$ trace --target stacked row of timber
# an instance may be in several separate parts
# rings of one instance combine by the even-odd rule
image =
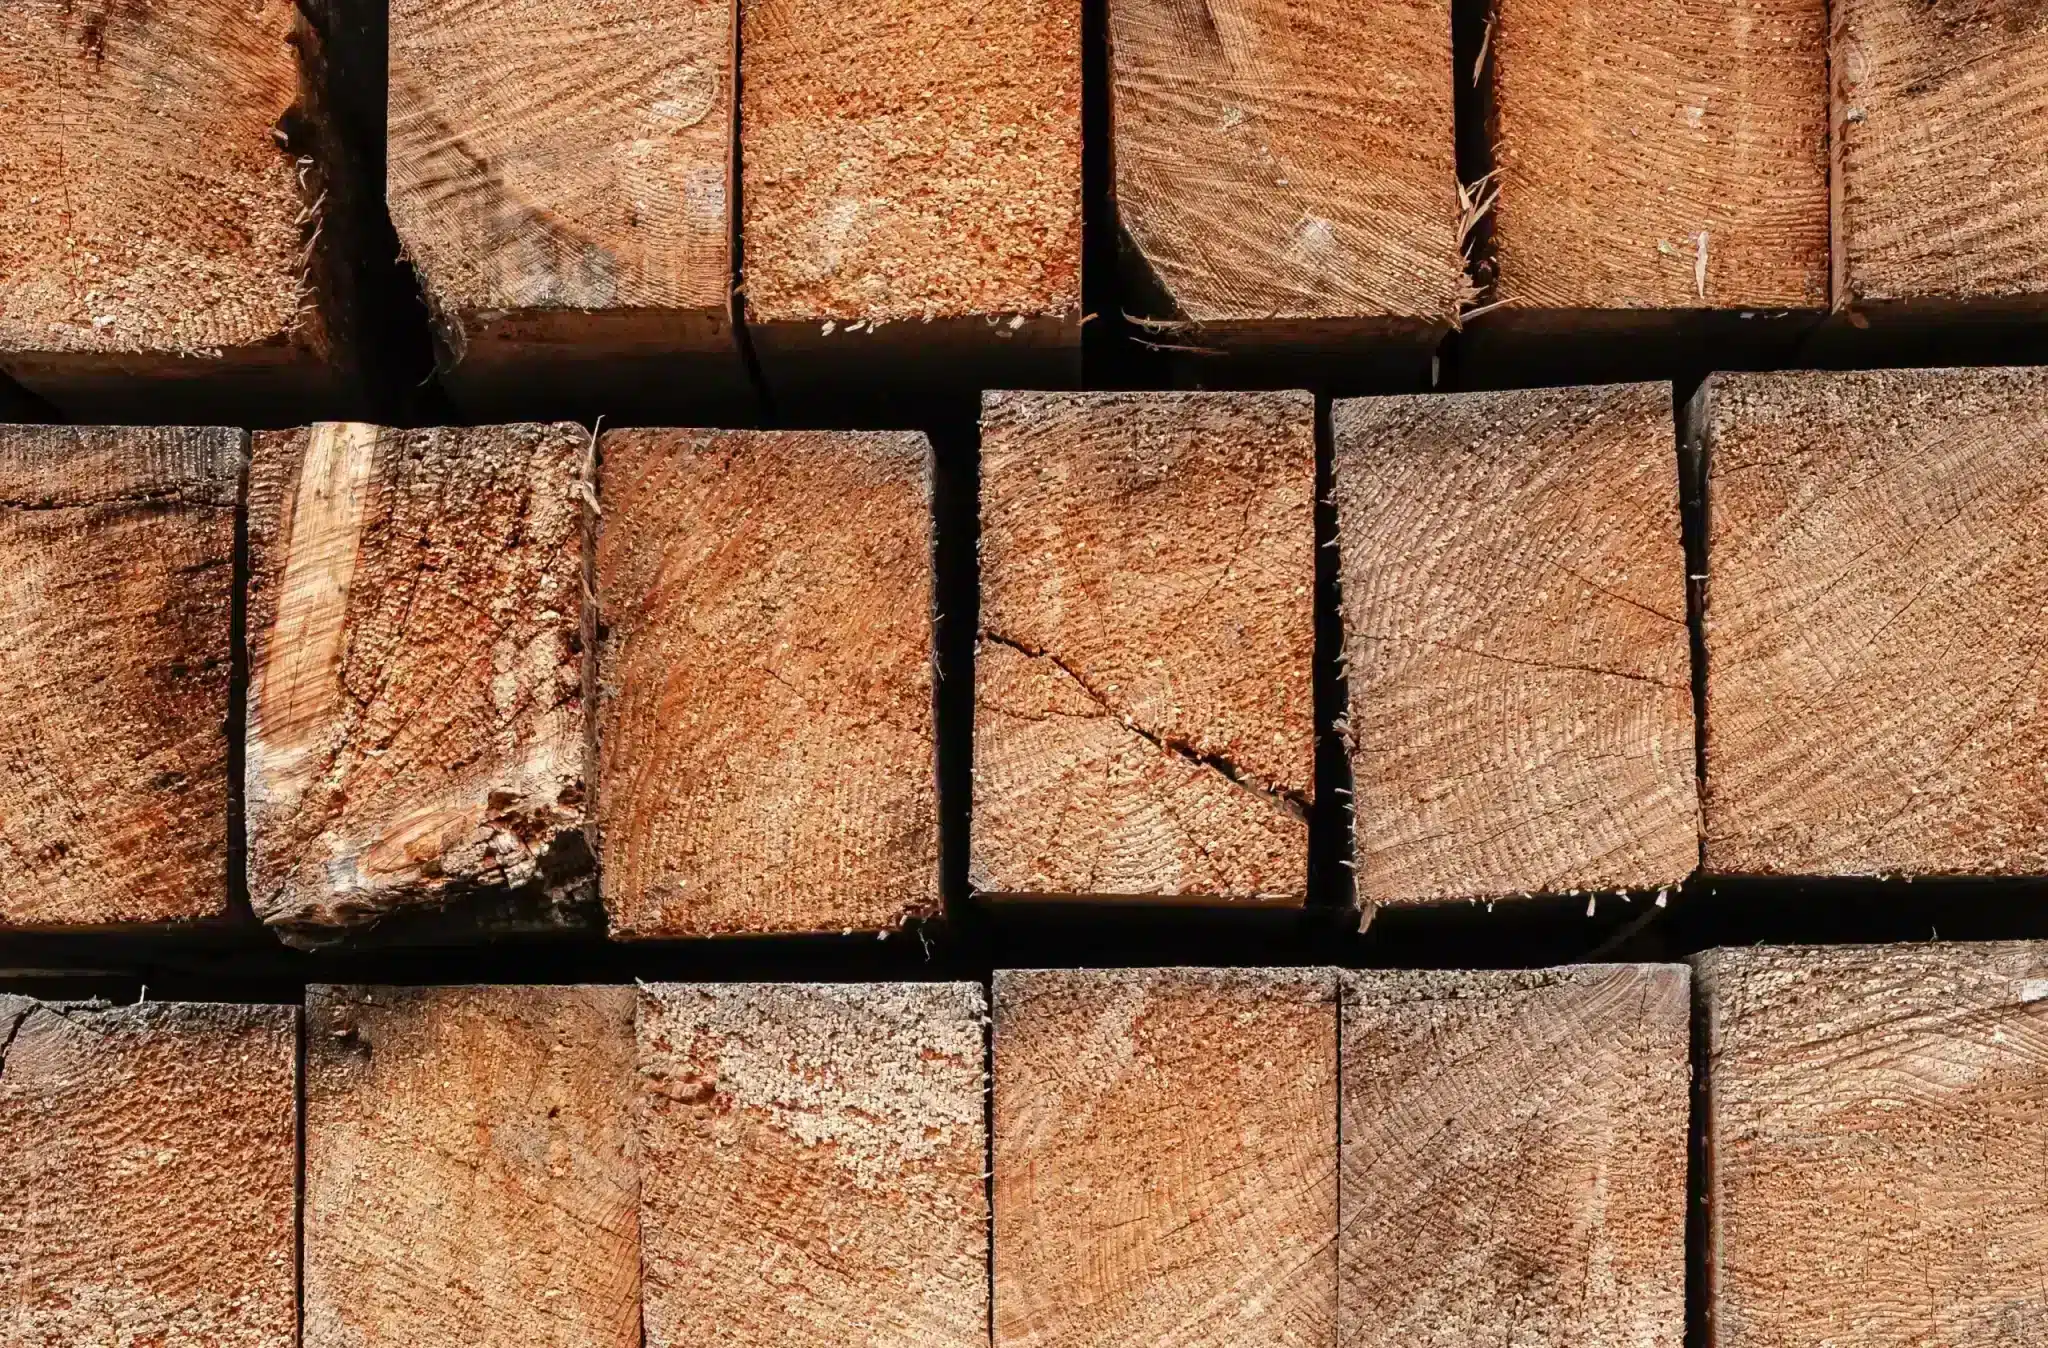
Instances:
[[[0,664],[16,699],[0,727],[0,926],[70,928],[208,920],[228,911],[229,749],[243,737],[249,897],[259,917],[298,940],[452,911],[490,927],[595,923],[624,938],[892,930],[940,911],[931,446],[917,433],[623,430],[546,423],[427,431],[329,423],[288,432],[0,427]],[[2048,874],[2048,724],[2039,705],[2048,373],[2007,370],[1715,376],[1686,410],[1685,460],[1706,486],[1703,671],[1693,669],[1670,387],[1644,385],[1338,400],[1330,418],[1347,713],[1331,726],[1350,751],[1354,815],[1356,886],[1368,906],[1665,889],[1695,873],[1826,876]],[[988,394],[984,406],[969,881],[989,899],[1302,905],[1315,797],[1316,406],[1301,393]],[[247,524],[247,719],[233,725],[237,518]],[[1703,672],[1705,720],[1697,754],[1694,674]]]
[[[1131,970],[998,972],[990,999],[979,984],[312,988],[301,1008],[147,1003],[122,1007],[0,1002],[0,1298],[15,1348],[151,1342],[354,1348],[885,1345],[1000,1348],[1568,1343],[1594,1348],[1678,1348],[1686,1338],[1688,1178],[1696,1197],[1705,1338],[1717,1348],[2009,1347],[2039,1343],[2048,1267],[2036,1126],[2048,1102],[2048,950],[2031,944],[1714,951],[1684,965],[1588,965],[1537,971]],[[1694,1073],[1703,1148],[1687,1159]]]
[[[0,369],[69,414],[105,419],[110,398],[168,420],[176,403],[253,408],[288,425],[319,404],[361,406],[402,245],[435,321],[446,387],[469,417],[591,415],[665,397],[744,416],[754,392],[741,358],[743,332],[772,392],[875,379],[1054,385],[1075,377],[1081,325],[1083,4],[1066,0],[1015,10],[936,0],[904,10],[818,0],[522,0],[287,3],[15,0],[0,45]],[[1454,18],[1450,0],[1383,0],[1325,13],[1273,0],[1230,0],[1193,25],[1170,0],[1112,0],[1107,35],[1115,219],[1124,254],[1118,304],[1163,348],[1335,358],[1339,379],[1390,363],[1412,381],[1442,334],[1486,309],[1474,336],[1717,333],[1752,351],[1781,351],[1832,307],[1842,326],[2042,311],[2048,300],[2048,30],[2031,0],[1932,9],[1920,1],[1716,0],[1677,8],[1617,0],[1490,0]]]

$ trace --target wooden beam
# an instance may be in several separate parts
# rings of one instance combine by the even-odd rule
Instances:
[[[1836,157],[1835,302],[1863,322],[1928,321],[1951,323],[1982,314],[2035,319],[2048,312],[2048,89],[2038,75],[2048,56],[2048,31],[2037,8],[2021,0],[1955,10],[1895,0],[1840,0],[1833,29],[1833,130]]]
[[[486,925],[552,925],[593,919],[586,814],[583,575],[589,432],[568,424],[404,431],[331,422],[302,430],[257,435],[249,514],[251,683],[246,775],[251,899],[258,916],[294,939],[317,942],[383,919],[422,919],[450,909]]]
[[[1717,950],[1695,958],[1705,1025],[1705,1295],[1709,1348],[1779,1348],[1824,1343],[1860,1348],[1936,1342],[1951,1348],[2002,1348],[2039,1340],[2042,1285],[2048,1281],[2048,1224],[2042,1220],[2039,1117],[2048,1106],[2048,1049],[2042,1012],[2048,992],[2048,947],[2035,943]]]
[[[1675,443],[1669,385],[1637,385],[1340,401],[1334,406],[1334,495],[1338,514],[1360,897],[1368,904],[1499,898],[1585,890],[1656,889],[1681,881],[1698,863],[1698,824],[1689,643]]]
[[[115,1007],[0,999],[0,1288],[7,1343],[15,1348],[62,1348],[90,1344],[231,1344],[254,1348],[294,1348],[296,1341],[297,1008],[153,1003]]]
[[[307,993],[304,1203],[304,1346],[315,1348],[639,1348],[641,1338],[638,1184],[631,1116],[635,1080],[631,987],[351,988],[314,986]]]
[[[360,24],[341,15],[350,5],[302,7],[285,0],[167,5],[27,0],[10,7],[0,62],[0,280],[0,370],[76,418],[261,420],[328,414],[362,394],[353,294],[344,295],[343,254],[360,241],[362,189],[338,119],[330,118],[327,63]]]
[[[713,1342],[739,1348],[832,1348],[852,1342],[900,1348],[986,1348],[988,1331],[984,996],[974,984],[643,985],[638,1020],[643,1099],[640,1134],[648,1348],[688,1348]]]
[[[1080,329],[1082,5],[1076,0],[1020,7],[951,0],[908,8],[833,0],[740,0],[744,316],[772,396],[820,384],[863,394],[876,382],[941,381],[967,391],[994,382],[1071,382],[1078,377]]]
[[[1343,1124],[1340,1348],[1483,1342],[1511,1325],[1513,1341],[1605,1348],[1679,1348],[1684,1343],[1690,1007],[1687,971],[1683,966],[1583,965],[1539,971],[1367,972],[1346,975],[1343,991]]]
[[[0,426],[0,680],[8,690],[8,711],[0,720],[0,928],[181,922],[222,917],[228,908],[228,732],[236,517],[247,459],[243,433],[221,428],[97,428]]]
[[[1498,197],[1478,231],[1491,263],[1484,302],[1504,307],[1474,323],[1473,336],[1533,348],[1520,353],[1543,361],[1559,336],[1578,340],[1560,353],[1581,362],[1576,378],[1584,382],[1586,349],[1604,338],[1616,364],[1646,365],[1680,350],[1787,349],[1828,304],[1827,11],[1824,0],[1712,0],[1685,9],[1609,0],[1491,0],[1475,65],[1458,76],[1481,86],[1494,177],[1473,189],[1477,204]],[[1770,313],[1804,311],[1774,328]]]
[[[1989,369],[1714,376],[1692,404],[1689,434],[1708,472],[1705,787],[1705,863],[1711,871],[1793,875],[2048,874],[2048,799],[2039,788],[2038,766],[2048,755],[2048,715],[2038,704],[2041,612],[2048,611],[2048,574],[2041,566],[2041,514],[2048,497],[2048,371]]]
[[[1314,410],[1308,394],[988,394],[982,403],[981,630],[976,659],[974,809],[969,878],[978,891],[995,896],[1301,904],[1306,890],[1308,807],[1313,793]]]
[[[1332,970],[999,971],[994,981],[994,1341],[997,1348],[1082,1348],[1096,1345],[1173,1343],[1187,1348],[1260,1348],[1333,1342],[1337,1304],[1337,980]]]
[[[1170,0],[1111,0],[1108,11],[1116,201],[1127,303],[1150,317],[1141,336],[1235,358],[1197,362],[1204,378],[1227,378],[1248,363],[1284,362],[1296,383],[1307,361],[1341,379],[1372,367],[1414,383],[1469,292],[1460,248],[1449,0],[1388,0],[1321,12],[1267,0],[1225,0],[1195,24]]]
[[[602,625],[599,767],[604,900],[614,935],[644,937],[890,930],[938,911],[932,632],[931,450],[923,436],[911,433],[616,431],[602,439],[604,514],[595,556]]]
[[[388,191],[393,221],[423,284],[439,329],[444,385],[465,412],[497,418],[630,412],[705,415],[747,411],[753,402],[732,329],[729,177],[733,156],[733,6],[730,0],[693,0],[634,8],[603,0],[396,0],[391,9]]]

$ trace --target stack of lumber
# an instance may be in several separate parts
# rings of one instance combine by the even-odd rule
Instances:
[[[1902,1345],[1932,1316],[1942,1343],[1971,1348],[2034,1342],[2048,1257],[2032,1119],[2048,1102],[2041,1041],[2048,954],[2039,944],[1714,950],[1685,965],[1596,965],[1495,972],[1192,969],[1004,970],[991,984],[668,984],[532,987],[313,987],[298,1006],[60,1004],[0,997],[0,1120],[17,1143],[0,1155],[0,1274],[13,1344],[184,1341],[289,1344],[300,1316],[307,1345],[969,1344],[1458,1345],[1511,1325],[1533,1342],[1667,1348],[1685,1343],[1688,1176],[1703,1197],[1695,1240],[1712,1343]],[[1688,1159],[1689,1097],[1698,1074],[1705,1145]]]

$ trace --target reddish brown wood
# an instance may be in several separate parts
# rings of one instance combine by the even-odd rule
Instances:
[[[220,917],[228,906],[228,719],[236,514],[247,460],[244,434],[228,429],[0,427],[0,682],[7,690],[7,711],[0,719],[0,928],[179,922]]]
[[[739,1348],[832,1348],[856,1342],[882,1348],[987,1348],[988,1328],[984,996],[974,984],[668,984],[642,987],[637,1015],[643,1097],[640,1129],[648,1348],[691,1348],[713,1342]]]
[[[347,988],[314,986],[307,993],[304,1348],[641,1348],[639,1186],[631,1116],[635,1079],[632,987]]]
[[[988,394],[982,403],[981,630],[976,659],[974,805],[969,877],[977,891],[998,896],[1300,904],[1306,888],[1308,806],[1313,792],[1314,404],[1307,393]]]
[[[0,1339],[11,1348],[80,1348],[84,1345],[231,1345],[235,1348],[296,1348],[297,1011],[296,1007],[154,1003],[126,1006],[50,1003],[0,995]]]
[[[603,624],[599,765],[604,899],[614,935],[646,937],[889,930],[938,911],[938,850],[932,684],[931,447],[917,433],[619,431],[602,440],[604,513],[595,561]]]

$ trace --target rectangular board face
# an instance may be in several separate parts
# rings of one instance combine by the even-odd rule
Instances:
[[[1138,282],[1161,291],[1167,314],[1194,323],[1186,338],[1200,345],[1278,320],[1408,319],[1420,326],[1448,326],[1469,289],[1459,248],[1450,7],[1446,0],[1356,0],[1312,9],[1269,0],[1227,0],[1202,24],[1191,24],[1171,0],[1112,0],[1108,7],[1118,225]],[[1298,330],[1306,346],[1320,329],[1311,323]]]
[[[994,1342],[997,1348],[1101,1348],[1170,1343],[1188,1348],[1324,1348],[1334,1340],[1337,1294],[1337,987],[1332,970],[999,971],[994,978]]]
[[[216,919],[228,909],[228,720],[236,516],[247,458],[243,433],[222,428],[112,428],[0,426],[0,678],[9,698],[0,722],[0,927],[87,927]]]
[[[1491,11],[1484,75],[1492,98],[1489,130],[1499,195],[1491,221],[1497,285],[1492,297],[1518,310],[1824,309],[1829,297],[1827,10],[1824,0],[1715,0],[1682,6],[1641,4],[1626,0],[1497,0]]]
[[[297,1008],[153,1002],[119,1008],[0,999],[0,1329],[7,1348],[79,1348],[83,1345],[201,1344],[235,1348],[296,1348]]]
[[[1707,466],[1705,866],[1716,872],[1800,875],[2048,874],[2048,799],[2040,789],[2039,765],[2048,750],[2048,723],[2037,704],[2048,583],[2039,558],[2048,485],[2048,372],[2023,369],[1714,376],[1699,394],[1689,418]]]
[[[601,620],[599,743],[604,898],[613,933],[624,938],[889,930],[938,911],[938,851],[932,675],[931,449],[923,436],[910,432],[616,431],[602,439],[604,512],[595,557]]]
[[[1837,0],[1833,50],[1838,199],[1836,218],[1837,303],[1852,305],[1941,301],[2013,304],[2033,313],[2048,309],[2048,84],[2040,74],[2048,59],[2048,28],[2037,0],[1991,0],[1977,4],[1922,3],[1917,0]]]
[[[1026,325],[1036,318],[1070,320],[1079,313],[1081,250],[1081,4],[1076,0],[1000,6],[950,0],[909,7],[859,0],[740,0],[741,142],[745,314],[749,325],[804,325],[814,329],[955,319]]]
[[[2048,1098],[2048,947],[2031,943],[1931,944],[1880,947],[1754,948],[1708,952],[1694,961],[1706,1026],[1707,1282],[1710,1348],[1915,1348],[2029,1348],[2044,1341],[2042,1287],[2048,1283],[2048,1223],[2042,1216],[2041,1121]]]
[[[1334,404],[1335,471],[1359,893],[1365,903],[1437,902],[1583,890],[1654,889],[1679,882],[1698,864],[1698,815],[1683,550],[1669,385],[1635,385],[1347,400]]]
[[[681,376],[735,386],[705,402],[741,398],[745,377],[732,336],[729,176],[733,159],[733,0],[495,0],[397,0],[391,7],[387,178],[392,219],[442,332],[445,383],[459,403],[499,416],[551,400],[555,415],[611,410]]]
[[[303,939],[327,939],[384,917],[431,912],[479,895],[526,894],[537,908],[573,911],[589,894],[582,611],[587,431],[570,424],[415,430],[329,422],[305,430],[259,433],[249,495],[251,694],[246,768],[252,904],[260,918]]]
[[[647,1348],[811,1348],[857,1343],[878,1348],[987,1348],[988,1321],[984,997],[976,984],[644,985],[638,1011],[641,1081],[642,1228],[645,1240]]]
[[[969,879],[979,892],[1002,896],[1300,904],[1306,887],[1308,808],[1313,791],[1314,428],[1309,394],[988,394],[982,406],[981,634],[976,658],[974,808]]]
[[[1685,1240],[1689,1090],[1687,973],[1682,966],[1587,965],[1555,970],[1491,972],[1362,972],[1346,976],[1343,998],[1343,1124],[1340,1348],[1468,1348],[1513,1326],[1511,1342],[1602,1348],[1679,1348],[1685,1341]]]
[[[80,371],[179,358],[189,367],[271,360],[262,349],[303,348],[288,358],[318,364],[323,326],[306,307],[308,205],[295,158],[305,147],[283,145],[276,129],[305,98],[297,42],[298,9],[290,0],[198,0],[175,4],[14,0],[0,39],[0,268],[0,367],[57,400]],[[105,415],[88,399],[71,405],[84,416]]]
[[[638,1177],[631,1110],[635,1086],[634,991],[628,987],[314,988],[307,993],[304,1348],[641,1348]]]

